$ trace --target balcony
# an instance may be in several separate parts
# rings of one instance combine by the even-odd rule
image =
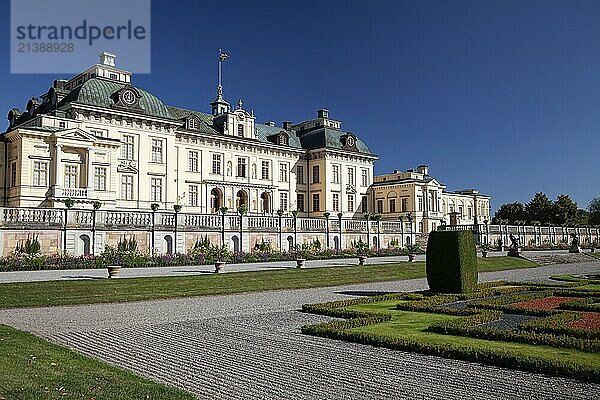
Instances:
[[[53,187],[52,190],[52,197],[57,198],[61,198],[84,199],[88,199],[90,194],[92,196],[92,191],[87,188],[69,188]]]

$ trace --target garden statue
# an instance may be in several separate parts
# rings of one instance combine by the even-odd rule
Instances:
[[[572,239],[571,243],[571,247],[569,249],[569,253],[581,253],[580,242],[578,235],[575,233],[573,233],[570,235]]]
[[[513,234],[510,234],[509,239],[511,240],[511,244],[509,247],[508,256],[520,257],[521,253],[520,245],[519,242],[519,238],[515,237]]]

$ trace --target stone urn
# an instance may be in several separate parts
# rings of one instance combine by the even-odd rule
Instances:
[[[416,258],[416,254],[408,254],[408,261],[410,262],[414,262]]]
[[[302,258],[298,258],[295,260],[298,268],[303,268],[305,267],[305,263],[306,259]]]
[[[226,263],[225,261],[216,261],[215,264],[215,273],[221,273],[223,270]]]
[[[362,255],[358,257],[359,261],[359,265],[365,265],[366,261],[368,257],[366,255]]]
[[[120,275],[121,270],[121,266],[113,265],[109,265],[108,267],[107,265],[108,274],[108,278],[118,278]]]

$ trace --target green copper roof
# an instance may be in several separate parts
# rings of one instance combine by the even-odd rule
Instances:
[[[348,133],[340,130],[324,127],[318,128],[304,134],[300,138],[303,147],[312,150],[312,149],[327,148],[343,149],[343,145],[341,137]],[[356,144],[358,152],[362,153],[373,154],[364,142],[357,137]]]
[[[115,102],[111,99],[112,94],[123,88],[127,84],[99,78],[93,78],[88,80],[78,87],[74,89],[60,103],[77,102],[103,107],[110,107]],[[154,95],[142,89],[136,87],[141,96],[140,101],[140,105],[147,114],[165,118],[171,118],[171,114],[165,105]]]

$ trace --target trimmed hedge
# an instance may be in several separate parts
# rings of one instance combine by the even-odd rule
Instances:
[[[579,364],[569,361],[561,361],[553,359],[544,359],[530,355],[518,356],[506,350],[473,348],[469,346],[456,346],[438,345],[411,339],[400,338],[378,333],[351,330],[355,328],[385,322],[391,320],[391,314],[373,313],[368,317],[362,312],[338,309],[347,305],[374,303],[374,298],[367,298],[303,306],[303,311],[318,310],[318,314],[339,317],[344,316],[349,319],[339,320],[318,324],[306,325],[301,328],[301,333],[322,337],[405,351],[418,352],[424,354],[494,365],[514,369],[540,372],[594,382],[600,382],[600,368],[593,366]],[[494,315],[494,311],[483,314],[472,315],[473,321],[488,320]],[[376,296],[380,299],[401,298],[401,294],[389,296]]]
[[[467,293],[474,292],[477,288],[477,253],[472,231],[434,231],[429,234],[426,257],[426,266],[427,280],[431,291],[441,293]]]
[[[479,327],[478,325],[493,321],[499,319],[503,313],[499,311],[486,310],[480,313],[450,321],[441,322],[430,325],[426,330],[431,332],[459,336],[465,336],[480,339],[511,342],[567,348],[571,348],[586,352],[600,352],[600,341],[587,338],[575,337],[564,331],[546,332],[532,329],[528,330],[510,330]]]

